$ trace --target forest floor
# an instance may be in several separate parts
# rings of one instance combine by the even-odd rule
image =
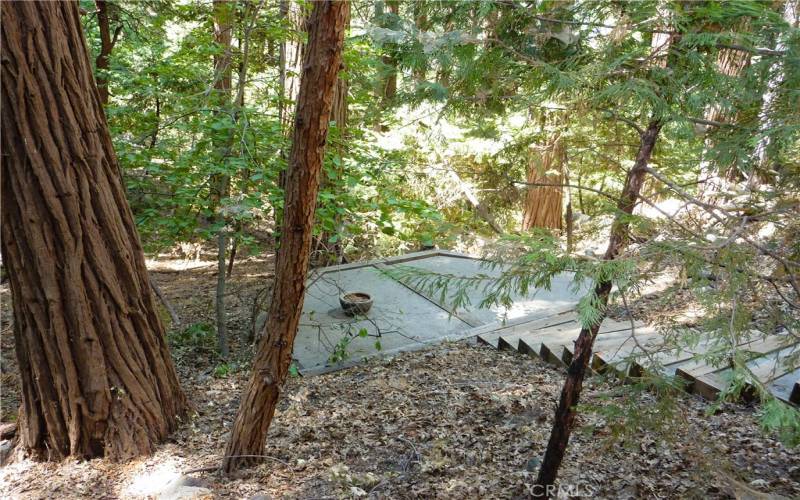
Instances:
[[[117,465],[101,460],[43,463],[21,460],[0,469],[0,495],[4,498],[115,498],[170,497],[169,483],[194,486],[183,490],[212,498],[335,498],[361,496],[394,498],[429,497],[459,498],[524,496],[532,483],[546,444],[564,373],[537,360],[464,342],[444,344],[382,360],[374,359],[356,367],[315,377],[290,379],[269,435],[264,464],[227,478],[210,471],[187,472],[218,465],[247,375],[247,362],[253,351],[244,340],[250,328],[253,301],[271,279],[271,263],[252,259],[236,266],[227,295],[234,360],[222,365],[202,334],[213,321],[213,303],[216,268],[212,263],[178,271],[161,262],[151,266],[152,274],[182,320],[182,336],[171,329],[170,339],[183,385],[196,413],[152,456]],[[589,379],[583,401],[595,411],[582,411],[560,475],[562,493],[604,498],[730,498],[800,497],[800,449],[789,449],[758,428],[757,407],[727,403],[710,413],[711,405],[686,394],[677,396],[676,405],[665,405],[651,393],[622,391],[608,381]],[[2,309],[2,420],[14,420],[18,399],[16,364],[9,324],[10,312],[8,284],[0,286]]]

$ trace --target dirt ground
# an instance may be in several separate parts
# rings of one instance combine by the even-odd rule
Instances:
[[[244,339],[250,325],[253,299],[271,282],[270,262],[251,259],[236,267],[227,295],[234,358],[223,365],[202,342],[173,348],[184,388],[196,411],[155,455],[118,465],[101,460],[40,463],[22,460],[0,469],[0,494],[4,498],[140,498],[157,495],[159,485],[182,475],[209,498],[314,498],[377,497],[506,498],[526,496],[547,443],[553,411],[564,374],[541,361],[464,342],[445,344],[321,376],[290,379],[269,436],[263,464],[228,478],[206,469],[218,465],[246,378],[252,349]],[[721,498],[800,497],[800,449],[788,449],[758,428],[757,408],[729,403],[710,414],[710,404],[682,394],[670,413],[651,392],[620,394],[616,385],[594,378],[586,386],[584,402],[595,408],[582,411],[560,475],[561,494],[605,498]],[[213,322],[214,264],[178,271],[161,263],[151,266],[154,277],[182,319],[181,326],[171,326],[171,337],[188,326]],[[18,401],[7,285],[1,285],[0,297],[3,301],[2,370],[2,421],[14,420]]]

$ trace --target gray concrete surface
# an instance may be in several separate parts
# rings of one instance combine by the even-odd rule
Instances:
[[[317,270],[310,278],[293,355],[300,371],[306,375],[320,373],[352,365],[368,357],[421,348],[430,343],[473,336],[482,327],[507,320],[546,317],[575,305],[581,294],[570,293],[568,285],[569,275],[555,279],[551,291],[538,290],[527,297],[515,297],[515,304],[507,310],[502,307],[481,310],[477,307],[482,297],[480,289],[469,292],[474,306],[454,311],[448,302],[440,303],[438,295],[402,283],[384,273],[398,265],[408,265],[426,271],[472,277],[477,274],[497,275],[500,271],[488,271],[481,261],[449,252],[429,251],[376,261],[338,266]],[[374,298],[374,305],[365,317],[353,318],[344,315],[339,304],[339,294],[352,291],[366,292]]]

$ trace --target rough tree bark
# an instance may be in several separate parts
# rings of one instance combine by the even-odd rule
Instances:
[[[115,45],[122,30],[122,26],[117,26],[112,36],[110,25],[110,18],[108,10],[108,2],[105,0],[96,0],[97,14],[101,45],[99,55],[96,57],[95,64],[97,71],[96,82],[98,91],[101,101],[104,105],[108,103],[109,96],[108,85],[107,72],[109,68],[109,59]]]
[[[292,146],[287,174],[282,236],[276,259],[275,282],[265,336],[260,341],[250,380],[244,393],[222,464],[223,470],[229,473],[254,460],[263,452],[268,429],[273,417],[282,386],[288,374],[294,341],[302,309],[308,268],[317,194],[319,187],[324,149],[332,106],[333,94],[342,61],[342,51],[348,8],[347,2],[326,0],[315,2],[309,24],[309,35],[296,110]]]
[[[19,417],[20,446],[45,458],[105,456],[116,461],[149,452],[174,429],[187,406],[164,337],[164,331],[151,290],[141,246],[125,196],[119,168],[94,80],[76,2],[9,2],[3,5],[2,14],[2,253],[10,278],[14,317],[14,335],[22,388],[22,404]]]
[[[543,461],[537,477],[535,491],[539,496],[548,497],[554,492],[550,489],[554,483],[568,444],[576,413],[575,408],[578,402],[582,388],[582,383],[592,355],[593,344],[606,313],[605,311],[612,285],[611,281],[600,281],[595,286],[594,293],[597,297],[596,303],[601,312],[596,324],[582,329],[576,341],[573,359],[569,366],[557,409],[551,434]],[[603,258],[607,260],[614,260],[627,244],[629,223],[627,218],[633,211],[646,176],[646,170],[662,125],[661,121],[653,119],[642,135],[638,152],[632,169],[628,172],[618,205],[618,214],[613,223],[608,246]]]
[[[522,230],[527,231],[535,227],[546,228],[561,230],[563,226],[562,206],[563,202],[563,190],[561,186],[564,178],[563,167],[565,153],[560,135],[556,135],[551,141],[542,148],[536,148],[530,153],[527,177],[528,185],[523,209]],[[552,184],[552,186],[538,186],[534,184]],[[554,170],[558,173],[547,173]]]

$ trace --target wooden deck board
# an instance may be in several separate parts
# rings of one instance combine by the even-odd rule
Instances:
[[[674,370],[675,374],[682,377],[691,382],[698,377],[717,371],[723,368],[719,366],[716,367],[709,364],[708,360],[691,358],[681,362],[666,366],[667,372]],[[770,336],[765,338],[753,339],[740,345],[739,347],[747,350],[756,355],[765,354],[780,348],[786,343],[787,336]]]
[[[637,375],[655,366],[668,375],[677,374],[689,382],[687,389],[711,400],[727,387],[731,371],[728,366],[711,366],[708,360],[697,358],[714,350],[716,345],[706,340],[688,349],[658,349],[663,343],[663,335],[656,329],[637,322],[635,326],[636,342],[631,338],[631,325],[629,321],[607,320],[602,324],[595,344],[590,368],[595,372],[611,368],[627,375]],[[501,349],[512,349],[524,354],[540,357],[551,363],[564,367],[572,361],[574,343],[581,329],[574,311],[570,314],[561,314],[557,320],[551,317],[542,320],[522,322],[480,334],[479,340]],[[800,405],[800,367],[783,367],[779,361],[800,349],[800,344],[787,335],[767,335],[753,330],[751,337],[738,346],[740,350],[750,351],[752,358],[748,363],[750,370],[774,395],[784,401]],[[642,346],[648,353],[646,359]]]
[[[568,309],[544,318],[532,319],[522,318],[503,323],[497,323],[481,327],[479,332],[476,330],[478,341],[484,344],[499,348],[499,339],[503,336],[514,335],[520,332],[525,332],[541,328],[572,322],[577,319],[577,313],[572,309]]]
[[[757,357],[747,363],[747,367],[758,381],[768,387],[771,382],[792,371],[795,367],[787,367],[783,362],[787,357],[800,349],[800,344],[796,344],[769,352],[762,356]],[[699,376],[692,382],[692,391],[709,399],[715,398],[719,393],[727,388],[733,368],[724,368],[719,370]]]
[[[768,383],[767,386],[771,393],[785,402],[800,403],[800,368],[798,368],[777,378]]]
[[[635,360],[637,356],[654,355],[662,344],[662,335],[652,328],[643,328],[636,332],[635,339],[630,334],[625,338],[620,337],[613,342],[596,344],[592,362],[593,369],[598,371],[609,368],[619,372],[627,374],[636,365]],[[624,369],[620,369],[624,363]]]
[[[568,324],[561,324],[545,329],[525,332],[521,334],[502,338],[501,342],[507,347],[525,350],[523,351],[537,354],[541,353],[541,345],[545,346],[554,352],[559,350],[558,347],[563,346],[571,347],[576,339],[582,328],[576,322],[572,325]],[[614,332],[624,331],[630,329],[630,322],[609,321],[603,323],[600,329],[600,333],[604,335],[608,335]]]

